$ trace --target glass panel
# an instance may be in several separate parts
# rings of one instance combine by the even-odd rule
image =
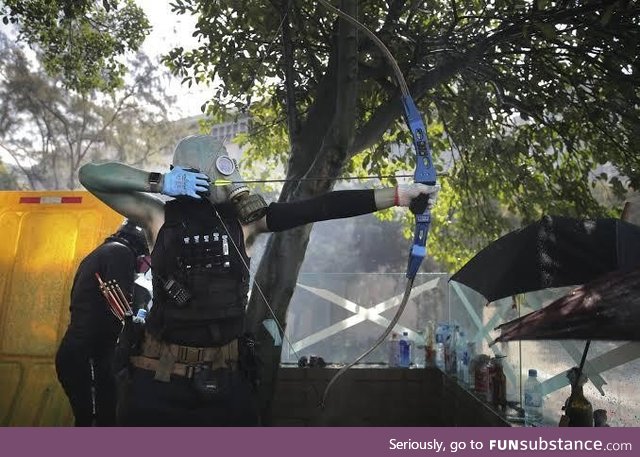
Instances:
[[[411,298],[394,331],[401,333],[406,330],[417,347],[423,343],[423,332],[428,321],[453,323],[463,330],[468,341],[475,342],[478,353],[504,356],[503,365],[507,383],[507,401],[521,403],[523,386],[530,368],[536,368],[545,393],[544,425],[556,426],[563,412],[561,408],[571,392],[565,371],[579,364],[586,342],[569,340],[515,341],[490,345],[499,334],[495,329],[499,325],[541,308],[567,293],[571,288],[550,289],[526,294],[517,299],[511,297],[489,303],[478,293],[461,284],[448,282],[449,274],[426,273],[417,275]],[[404,274],[374,274],[370,273],[318,274],[301,274],[290,305],[282,354],[282,364],[295,364],[300,356],[320,355],[327,363],[348,363],[370,348],[383,332],[397,310],[404,292],[406,281]],[[636,392],[637,380],[640,373],[640,343],[593,341],[584,368],[590,379],[583,390],[594,409],[606,409],[610,426],[639,426],[640,398]],[[387,346],[383,344],[362,361],[361,365],[386,367],[388,360]]]
[[[407,280],[403,274],[300,274],[297,287],[291,302],[287,319],[287,337],[283,344],[282,363],[296,363],[299,356],[320,355],[327,363],[346,363],[352,361],[371,347],[389,324],[401,303]],[[446,318],[449,310],[447,276],[443,274],[420,274],[416,278],[410,299],[394,331],[401,333],[406,331],[414,342],[420,339],[418,332],[424,330],[427,320],[442,320]],[[386,364],[388,358],[384,343],[362,362],[369,364]]]

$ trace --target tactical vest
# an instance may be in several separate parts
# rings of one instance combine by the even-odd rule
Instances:
[[[246,254],[242,229],[231,205],[215,205],[220,217],[216,213],[210,202],[182,198],[167,202],[165,206],[165,221],[159,232],[151,257],[153,269],[153,306],[147,319],[146,327],[149,332],[162,341],[192,346],[213,346],[225,344],[242,333],[249,286],[249,258]],[[186,301],[176,299],[175,288],[181,288]]]

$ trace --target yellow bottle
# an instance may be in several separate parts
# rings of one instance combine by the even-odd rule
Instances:
[[[593,427],[593,409],[591,404],[584,395],[583,391],[583,387],[586,382],[587,378],[583,373],[576,383],[575,381],[578,371],[575,367],[568,371],[567,376],[571,383],[572,389],[570,397],[566,400],[564,409],[568,420],[568,426],[573,427]]]

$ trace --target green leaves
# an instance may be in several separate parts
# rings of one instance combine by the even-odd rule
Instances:
[[[547,40],[555,40],[557,37],[556,31],[554,25],[546,23],[534,21],[534,25],[542,34]]]
[[[2,5],[3,21],[15,23],[19,28],[20,38],[41,51],[43,65],[52,76],[59,77],[66,87],[84,93],[95,89],[108,92],[122,86],[126,69],[121,59],[127,52],[137,50],[150,30],[150,26],[142,10],[131,0],[105,0],[98,2],[87,0],[30,0],[26,1],[8,0]]]
[[[0,98],[3,102],[0,109],[0,142],[4,151],[11,155],[20,176],[20,184],[31,189],[75,189],[79,187],[77,172],[80,166],[89,161],[109,159],[122,161],[134,165],[149,164],[160,152],[168,149],[178,135],[176,125],[166,121],[167,108],[171,101],[161,84],[166,76],[143,53],[126,62],[133,72],[124,88],[115,90],[107,96],[95,94],[83,94],[65,88],[59,81],[46,74],[41,65],[33,65],[18,46],[10,42],[0,32]],[[17,185],[16,180],[9,181],[0,168],[0,185]],[[152,164],[157,169],[163,169],[167,164]]]
[[[640,35],[640,7],[637,2],[609,1],[569,2],[510,0],[488,2],[483,0],[404,2],[372,1],[358,3],[358,18],[378,35],[393,52],[427,121],[431,145],[438,170],[447,173],[429,244],[429,254],[453,271],[481,247],[511,229],[550,213],[589,217],[617,214],[628,183],[640,187],[640,93],[640,71],[637,58]],[[280,2],[173,0],[173,12],[198,16],[194,34],[200,44],[193,50],[178,48],[167,52],[163,62],[187,85],[210,83],[212,96],[200,108],[213,121],[237,112],[251,114],[251,133],[238,139],[247,148],[246,167],[261,163],[280,173],[309,164],[332,163],[331,168],[357,174],[390,174],[412,170],[414,156],[405,150],[411,139],[400,118],[397,83],[379,49],[358,33],[358,53],[348,64],[357,64],[357,118],[352,126],[355,133],[333,148],[334,157],[323,156],[322,144],[331,143],[342,79],[338,27],[342,23],[314,2]],[[39,44],[47,70],[61,76],[66,85],[82,92],[95,88],[110,90],[122,83],[124,68],[119,57],[138,46],[149,28],[145,18],[132,1],[4,1],[3,22],[18,22],[24,40]],[[284,55],[285,25],[292,55]]]
[[[378,1],[359,3],[358,18],[372,29],[393,51],[426,118],[437,168],[448,174],[434,221],[429,253],[450,269],[456,269],[479,249],[508,230],[550,213],[589,217],[616,214],[628,180],[640,184],[638,144],[640,139],[637,51],[640,42],[639,5],[627,2],[593,1],[577,5],[548,1],[476,1],[454,2],[431,0],[404,9],[393,3]],[[252,133],[241,140],[251,151],[247,165],[263,161],[287,167],[295,160],[313,162],[314,158],[287,156],[288,152],[313,154],[313,148],[300,150],[288,144],[284,77],[286,65],[293,69],[294,79],[289,81],[303,125],[298,142],[312,136],[322,142],[322,117],[307,125],[310,114],[325,109],[327,94],[339,92],[330,63],[336,52],[336,19],[312,2],[303,2],[286,11],[294,48],[293,62],[282,56],[281,9],[247,1],[240,7],[234,2],[182,1],[176,2],[176,11],[200,14],[196,32],[203,45],[193,51],[174,50],[166,57],[176,75],[204,78],[221,84],[205,110],[219,115],[226,109],[249,108],[253,119]],[[358,118],[352,145],[365,145],[342,170],[355,174],[390,174],[412,170],[414,157],[405,147],[411,141],[398,113],[395,118],[385,116],[398,89],[380,52],[364,37],[360,35],[358,62]],[[597,178],[597,171],[605,162],[610,169],[605,177]],[[387,121],[373,129],[383,117]]]

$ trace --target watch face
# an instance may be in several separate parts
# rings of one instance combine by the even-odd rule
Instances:
[[[222,174],[226,176],[230,175],[234,172],[236,168],[235,161],[227,156],[221,156],[216,159],[216,167],[218,171]]]

